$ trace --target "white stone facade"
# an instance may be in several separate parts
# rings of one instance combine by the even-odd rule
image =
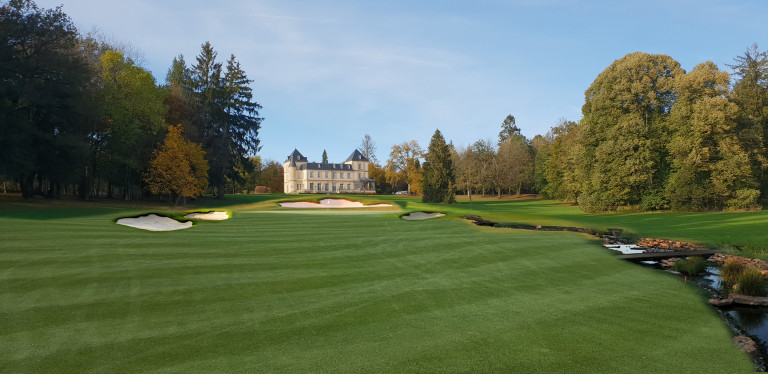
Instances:
[[[288,157],[284,163],[284,192],[290,194],[313,193],[331,194],[338,193],[370,194],[375,193],[375,184],[369,177],[369,160],[356,149],[342,164],[329,163],[310,163],[298,150],[294,150]]]

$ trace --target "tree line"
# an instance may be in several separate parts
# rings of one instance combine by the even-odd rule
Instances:
[[[768,55],[753,45],[731,65],[735,78],[711,62],[700,63],[689,72],[680,69],[680,64],[669,56],[636,52],[615,61],[598,76],[586,91],[582,120],[578,123],[563,121],[544,137],[547,142],[536,171],[543,176],[541,191],[547,197],[575,202],[586,212],[629,210],[699,210],[754,209],[765,203],[768,191]]]
[[[245,174],[252,173],[260,177],[265,174],[252,168],[262,165],[251,157],[260,149],[258,134],[263,119],[259,115],[260,105],[254,100],[247,76],[234,54],[222,63],[210,43],[204,42],[194,62],[189,66],[181,55],[173,60],[164,84],[158,84],[151,73],[137,64],[126,49],[92,34],[81,35],[62,8],[41,9],[32,0],[11,0],[0,7],[0,87],[0,179],[14,181],[26,199],[41,195],[54,197],[73,193],[84,199],[105,196],[129,199],[142,197],[152,190],[170,194],[169,189],[157,188],[163,170],[185,167],[197,178],[192,184],[203,188],[193,189],[196,193],[208,190],[222,198],[228,182],[243,180]],[[194,152],[182,166],[180,157],[163,157],[162,152]],[[178,137],[201,149],[181,145]],[[179,190],[190,191],[189,185]]]
[[[615,61],[597,77],[586,91],[581,121],[576,122],[563,119],[546,134],[527,139],[516,125],[514,116],[509,115],[503,120],[497,142],[479,140],[465,147],[448,145],[451,151],[451,188],[457,193],[471,194],[540,193],[545,197],[575,203],[585,212],[675,210],[735,210],[760,208],[768,198],[768,54],[754,45],[729,66],[734,72],[734,77],[711,62],[698,63],[690,72],[685,72],[677,61],[668,56],[635,52]],[[423,178],[429,174],[420,162],[434,152],[424,151],[415,140],[394,145],[385,165],[373,165],[371,174],[381,192],[400,190],[426,195],[434,186]]]

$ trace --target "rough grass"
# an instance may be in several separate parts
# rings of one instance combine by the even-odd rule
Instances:
[[[682,273],[688,275],[696,275],[701,273],[706,270],[707,266],[706,259],[705,261],[702,257],[695,256],[685,259],[680,259],[674,263],[674,270]]]
[[[333,372],[750,372],[752,364],[730,341],[729,332],[694,287],[673,276],[622,262],[588,236],[562,232],[537,232],[476,227],[456,216],[468,210],[461,206],[424,205],[408,198],[372,197],[359,198],[367,203],[394,201],[399,206],[389,210],[313,211],[279,209],[277,201],[291,196],[233,196],[225,202],[206,201],[185,209],[226,208],[233,218],[219,222],[200,222],[192,229],[170,232],[147,232],[114,224],[114,218],[147,212],[146,208],[97,204],[50,206],[40,203],[0,204],[0,372]],[[471,211],[511,221],[555,214],[564,208],[539,202],[495,202]],[[404,211],[425,209],[453,214],[440,220],[405,221],[398,218]],[[546,223],[565,220],[554,216]]]
[[[752,268],[747,268],[740,274],[738,278],[735,291],[736,293],[751,296],[766,296],[766,282],[765,277],[759,270]]]

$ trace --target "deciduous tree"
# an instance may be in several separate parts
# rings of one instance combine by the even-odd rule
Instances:
[[[500,187],[508,188],[510,192],[515,191],[519,196],[524,185],[532,185],[534,168],[532,150],[524,138],[510,138],[507,142],[500,145],[497,153],[498,163],[501,169],[500,176]]]
[[[376,151],[376,143],[374,142],[369,134],[365,134],[364,138],[362,139],[361,143],[358,147],[358,150],[367,158],[368,158],[371,163],[378,163],[378,161],[375,153]]]
[[[273,160],[268,160],[262,172],[262,184],[269,188],[271,193],[282,193],[284,190],[284,177],[283,168],[282,164]]]
[[[397,145],[393,145],[391,150],[390,157],[386,165],[386,176],[388,183],[395,185],[399,183],[407,183],[409,193],[418,186],[420,180],[421,170],[419,158],[423,156],[423,151],[417,141],[413,140]]]
[[[612,210],[625,205],[641,205],[647,209],[663,207],[663,187],[668,168],[665,164],[667,135],[665,119],[675,100],[674,77],[683,73],[678,62],[666,55],[652,55],[636,51],[619,59],[599,74],[586,92],[580,140],[583,151],[578,162],[581,188],[579,203],[582,209],[590,212]]]
[[[482,167],[478,161],[478,157],[471,146],[467,146],[453,151],[454,168],[457,187],[465,190],[469,199],[470,207],[472,207],[472,190],[477,187],[480,173]]]
[[[758,185],[752,174],[748,154],[741,147],[736,130],[737,106],[726,98],[729,90],[730,78],[728,73],[719,70],[713,62],[706,62],[696,66],[690,73],[677,76],[675,86],[678,98],[670,114],[670,122],[672,129],[672,136],[669,144],[671,163],[671,171],[666,190],[672,208],[690,210],[734,208],[747,208],[755,205],[759,192],[756,188]]]
[[[768,52],[759,50],[758,45],[754,44],[745,51],[744,55],[735,58],[735,64],[729,66],[734,70],[734,74],[737,78],[731,94],[732,101],[738,105],[739,109],[737,116],[737,133],[743,149],[747,152],[750,162],[753,177],[760,183],[760,189],[764,200],[768,199]]]
[[[164,119],[167,109],[164,103],[165,91],[157,85],[151,73],[138,66],[118,52],[107,50],[101,56],[101,67],[100,82],[103,113],[100,130],[96,135],[102,143],[99,156],[110,186],[121,186],[123,198],[127,200],[136,195],[141,196],[140,183],[153,149],[162,138],[162,134],[166,126]]]
[[[572,202],[576,201],[581,190],[581,180],[577,173],[579,169],[578,163],[581,159],[579,156],[580,145],[578,139],[580,125],[576,122],[561,120],[559,124],[551,129],[548,136],[553,138],[552,145],[545,160],[545,170],[544,172],[547,183],[542,192],[546,197]]]
[[[191,142],[184,139],[182,134],[183,130],[182,125],[169,126],[165,140],[159,148],[153,152],[153,157],[150,163],[150,167],[145,177],[149,189],[156,194],[168,195],[171,202],[176,205],[180,199],[192,198],[203,193],[208,184],[208,163],[205,159],[205,153],[200,145]]]

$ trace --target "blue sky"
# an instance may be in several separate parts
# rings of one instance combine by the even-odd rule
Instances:
[[[143,54],[142,64],[162,83],[173,58],[182,53],[190,64],[205,41],[210,41],[222,62],[235,53],[252,82],[255,98],[263,107],[262,158],[282,161],[296,147],[312,161],[319,161],[324,148],[332,162],[342,162],[368,133],[376,143],[378,160],[385,162],[392,146],[415,138],[425,149],[436,128],[457,145],[467,145],[479,139],[495,139],[506,114],[513,114],[526,137],[544,133],[560,119],[580,120],[585,91],[598,74],[615,60],[636,51],[671,55],[689,72],[698,63],[711,60],[723,69],[755,42],[768,49],[768,1],[651,0],[641,1],[563,1],[559,0],[465,1],[257,1],[57,0],[37,0],[39,6],[49,8],[60,5],[84,33],[96,28],[109,38],[129,43]]]

